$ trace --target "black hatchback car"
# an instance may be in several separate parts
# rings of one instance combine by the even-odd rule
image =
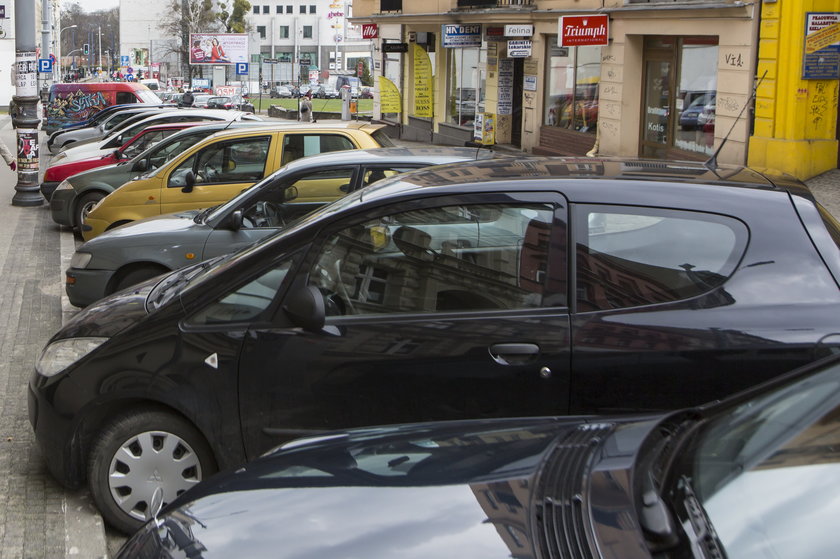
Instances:
[[[719,403],[658,416],[528,418],[415,424],[358,429],[290,443],[234,471],[214,477],[183,495],[126,543],[116,558],[317,557],[462,558],[760,558],[797,559],[835,556],[840,537],[835,527],[840,505],[832,488],[840,481],[840,361],[833,361],[791,374]]]
[[[701,163],[590,159],[516,158],[436,166],[380,181],[302,218],[280,233],[238,253],[188,267],[101,300],[75,316],[47,343],[29,386],[30,418],[51,472],[72,487],[86,479],[107,522],[126,531],[148,518],[150,497],[159,486],[167,503],[218,468],[237,465],[284,441],[337,428],[433,420],[651,411],[681,408],[720,398],[813,360],[840,344],[840,229],[800,183],[770,179],[744,168],[707,169]]]

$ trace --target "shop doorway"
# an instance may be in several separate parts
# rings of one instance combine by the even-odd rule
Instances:
[[[639,154],[643,157],[666,159],[687,159],[702,160],[708,158],[714,152],[714,141],[717,80],[718,37],[656,37],[645,37],[642,107]]]
[[[523,105],[522,101],[523,91],[524,69],[524,58],[513,58],[513,90],[512,101],[511,144],[517,147],[521,147],[522,131],[522,109]]]

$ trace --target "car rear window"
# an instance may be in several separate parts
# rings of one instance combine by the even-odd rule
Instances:
[[[392,141],[390,137],[385,133],[383,129],[378,129],[371,134],[374,140],[382,147],[395,147],[395,145]]]
[[[577,312],[623,308],[662,303],[694,297],[722,285],[734,271],[746,248],[748,233],[746,226],[734,218],[696,212],[617,206],[579,205],[575,210]]]

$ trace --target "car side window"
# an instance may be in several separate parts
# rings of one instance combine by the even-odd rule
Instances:
[[[133,103],[137,101],[137,100],[134,94],[130,92],[116,92],[116,104],[122,104]]]
[[[125,157],[132,158],[144,151],[151,146],[175,132],[175,130],[160,130],[162,131],[151,132],[145,134],[129,145],[123,150],[123,156]]]
[[[363,177],[363,186],[366,186],[374,182],[400,174],[418,168],[416,167],[388,167],[378,166],[376,167],[370,167],[365,169]]]
[[[746,248],[749,231],[740,220],[718,215],[652,208],[582,205],[574,209],[577,271],[576,286],[578,312],[623,308],[669,302],[696,296],[721,286],[734,271]]]
[[[554,246],[551,241],[556,209],[552,204],[532,203],[512,204],[473,204],[446,206],[399,213],[364,222],[333,234],[325,242],[309,275],[309,282],[328,296],[328,314],[366,315],[388,313],[422,313],[536,308],[565,304],[565,285],[554,285],[549,280],[549,262],[564,262],[566,257],[562,244]]]
[[[187,319],[186,323],[191,326],[210,326],[218,324],[223,324],[252,321],[256,319],[269,307],[291,267],[294,258],[289,257],[281,262],[235,290],[222,296]]]
[[[216,142],[204,148],[197,153],[195,159],[195,165],[187,165],[195,158],[191,157],[177,167],[170,176],[168,186],[173,187],[184,186],[184,177],[188,171],[193,170],[196,185],[222,184],[237,183],[253,183],[263,178],[267,159],[270,137],[263,136]]]
[[[290,162],[300,158],[312,155],[334,151],[347,150],[356,148],[355,144],[346,136],[339,134],[286,134],[283,139],[281,165],[285,165]]]
[[[159,150],[149,156],[149,169],[153,170],[158,168],[171,159],[179,155],[202,139],[204,137],[198,134],[186,136],[163,147]],[[191,169],[192,163],[189,164]]]

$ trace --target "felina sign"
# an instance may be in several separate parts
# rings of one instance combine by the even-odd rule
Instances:
[[[608,45],[609,30],[609,15],[568,16],[559,17],[558,46],[604,46]]]

